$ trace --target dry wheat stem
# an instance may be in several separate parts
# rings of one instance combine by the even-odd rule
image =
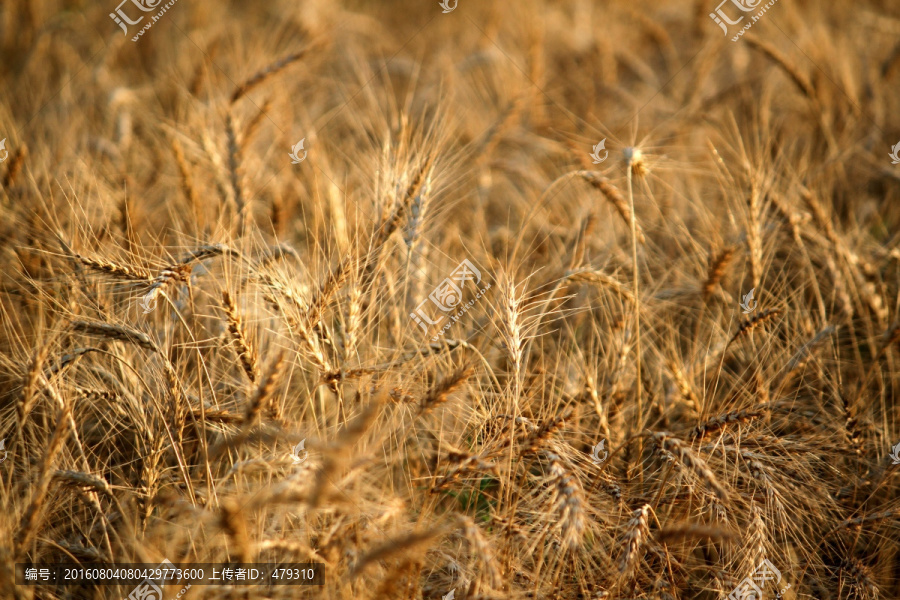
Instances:
[[[635,383],[637,391],[635,427],[632,431],[641,431],[643,427],[643,408],[642,355],[641,316],[639,284],[639,269],[637,253],[638,238],[632,181],[635,169],[630,157],[626,166],[627,181],[630,209],[630,220],[632,240],[633,293],[635,298],[633,315],[635,331],[635,354],[636,376]],[[643,454],[643,436],[637,438],[639,455]],[[639,471],[639,478],[643,482],[643,467]]]

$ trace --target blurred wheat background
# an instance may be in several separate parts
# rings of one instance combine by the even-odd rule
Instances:
[[[134,43],[109,16],[116,1],[6,0],[0,6],[0,132],[9,155],[0,165],[0,434],[8,454],[0,467],[0,596],[7,598],[123,598],[129,587],[14,586],[16,562],[317,562],[324,582],[321,587],[193,586],[184,598],[436,599],[441,598],[725,598],[766,558],[781,572],[784,598],[900,598],[900,469],[888,455],[899,441],[900,171],[888,154],[900,138],[900,11],[895,3],[779,1],[736,43],[710,17],[717,0],[460,2],[451,13],[434,1],[177,2]],[[433,342],[448,319],[424,332],[410,316],[464,259],[476,266],[490,289]],[[609,156],[596,165],[589,154],[602,139]],[[296,165],[288,154],[301,139],[307,156]],[[756,308],[746,314],[739,304],[752,289]],[[302,440],[307,459],[295,464],[291,452]]]

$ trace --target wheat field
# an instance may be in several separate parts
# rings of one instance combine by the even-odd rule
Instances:
[[[315,563],[318,586],[167,585],[165,598],[482,599],[900,599],[900,318],[900,127],[900,9],[885,0],[855,2],[761,1],[677,0],[664,2],[410,0],[273,2],[6,0],[0,6],[0,440],[0,598],[133,598],[132,585],[22,585],[24,563]],[[715,11],[743,21],[717,24]]]

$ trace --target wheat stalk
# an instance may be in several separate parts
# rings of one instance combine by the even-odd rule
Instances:
[[[226,116],[226,130],[228,157],[228,168],[235,206],[235,211],[239,226],[239,232],[243,233],[245,229],[247,220],[249,216],[249,207],[245,204],[241,182],[242,177],[241,170],[241,165],[240,148],[238,144],[235,128],[231,114],[229,112]]]

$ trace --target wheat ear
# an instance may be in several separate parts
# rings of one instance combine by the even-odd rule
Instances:
[[[108,260],[89,258],[75,253],[74,256],[80,263],[89,268],[112,276],[127,280],[138,281],[148,281],[152,276],[149,271],[142,268],[125,265]]]
[[[500,589],[503,583],[500,571],[494,559],[495,553],[491,551],[491,547],[478,526],[473,519],[465,516],[460,518],[467,541],[482,565],[485,574],[488,580],[489,587],[492,589]]]
[[[52,467],[71,429],[69,421],[71,407],[67,404],[60,407],[53,435],[49,443],[42,459],[38,481],[34,488],[31,499],[20,520],[20,524],[14,539],[15,556],[24,556],[27,552],[27,548],[33,534],[52,479]]]
[[[695,454],[693,450],[685,443],[668,432],[652,432],[651,437],[658,446],[676,456],[680,462],[692,471],[712,489],[718,499],[724,503],[729,498],[725,489],[713,473],[705,461]]]
[[[561,428],[565,421],[569,419],[573,412],[573,408],[570,406],[563,409],[560,414],[548,420],[529,434],[522,443],[520,454],[524,455],[537,452],[544,443],[557,431]]]
[[[769,411],[767,406],[729,412],[712,418],[701,424],[696,426],[691,432],[689,436],[691,440],[701,439],[707,435],[725,428],[727,426],[736,423],[748,423],[754,420],[767,415]]]
[[[194,222],[198,228],[202,222],[202,206],[195,187],[189,163],[186,159],[181,145],[177,139],[172,139],[172,147],[179,173],[182,191],[190,206]]]
[[[633,232],[637,239],[641,244],[645,244],[645,239],[642,229],[635,224],[632,224],[633,218],[633,211],[628,202],[619,190],[611,183],[609,179],[600,175],[594,171],[579,171],[575,173],[593,187],[601,192],[606,199],[611,203],[626,225],[630,227],[634,226],[635,231]]]
[[[789,61],[782,53],[769,43],[754,37],[747,37],[747,43],[761,52],[783,69],[788,76],[809,100],[816,100],[816,95],[815,90],[809,81],[794,64]]]
[[[355,578],[374,562],[385,560],[411,551],[427,543],[443,533],[439,528],[420,532],[414,532],[401,537],[388,540],[364,554],[355,564],[349,574],[351,578]]]
[[[148,335],[130,327],[123,325],[116,325],[98,321],[77,320],[71,323],[73,331],[90,336],[123,341],[134,344],[148,350],[159,353],[159,348]]]
[[[781,314],[781,311],[777,309],[768,309],[756,315],[741,322],[736,332],[726,345],[726,349],[734,342],[750,334],[757,329]]]
[[[3,179],[3,188],[8,190],[14,183],[22,167],[27,156],[27,148],[23,145],[18,147],[13,155]]]
[[[568,549],[573,550],[579,547],[581,543],[586,521],[585,517],[584,498],[582,487],[576,476],[564,467],[559,455],[547,451],[546,455],[550,461],[550,481],[553,489],[552,500],[553,511],[561,533],[562,545]]]
[[[77,487],[89,488],[99,493],[111,495],[111,488],[106,480],[84,472],[69,470],[58,470],[53,473],[52,479],[56,480],[65,484]]]
[[[251,383],[256,383],[258,376],[258,361],[256,352],[248,336],[235,304],[230,294],[226,289],[222,293],[223,307],[227,318],[228,329],[244,372],[247,376]]]
[[[649,515],[651,507],[649,504],[643,504],[641,507],[633,511],[631,519],[629,520],[624,538],[625,549],[619,562],[618,569],[621,574],[626,575],[631,573],[639,556],[639,552],[643,545],[645,539],[649,533]]]
[[[250,545],[245,518],[242,513],[242,508],[238,502],[233,498],[227,498],[220,504],[219,519],[219,524],[226,533],[233,545],[237,555],[239,562],[247,563],[251,562],[251,554]]]
[[[703,298],[705,302],[708,302],[716,288],[720,283],[735,254],[735,249],[732,245],[723,250],[711,261],[706,279],[702,287]]]
[[[445,402],[451,393],[463,385],[474,373],[474,369],[470,366],[464,366],[459,368],[448,376],[440,380],[428,390],[421,400],[419,407],[419,415],[421,416],[432,410],[436,407]]]
[[[249,403],[243,419],[243,424],[245,427],[253,422],[264,404],[272,399],[272,395],[274,390],[280,381],[284,363],[284,353],[282,350],[275,358],[266,370],[255,391]],[[277,411],[273,403],[270,403],[270,413],[277,416]]]
[[[851,556],[846,561],[840,570],[846,574],[850,580],[853,591],[853,597],[867,600],[880,598],[880,591],[873,578],[871,571],[866,565],[856,558]]]
[[[278,73],[305,56],[313,46],[312,44],[300,50],[284,57],[268,65],[261,70],[255,73],[236,87],[230,99],[230,103],[233,104],[254,89]]]
[[[715,526],[711,526],[698,523],[683,523],[666,527],[660,530],[654,537],[661,542],[683,539],[708,539],[718,541],[725,541],[737,539],[739,536],[738,532]]]

